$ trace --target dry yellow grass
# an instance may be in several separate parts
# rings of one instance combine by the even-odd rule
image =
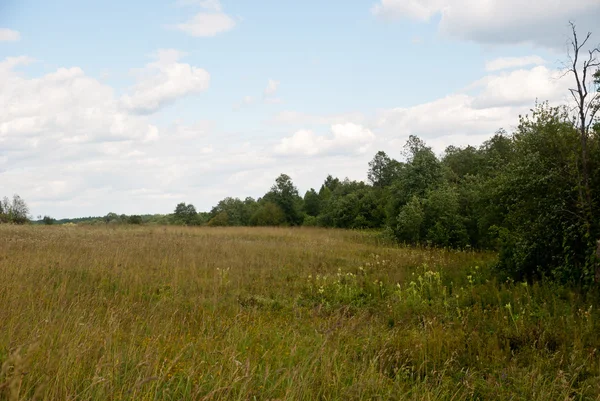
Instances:
[[[600,385],[596,311],[586,299],[568,291],[548,287],[496,282],[489,271],[492,254],[435,250],[419,250],[379,244],[377,234],[319,229],[264,228],[82,227],[0,226],[0,400],[219,400],[484,399],[564,399],[576,396],[586,399],[598,399]]]

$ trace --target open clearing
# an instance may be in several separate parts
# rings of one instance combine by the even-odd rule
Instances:
[[[42,399],[49,400],[357,400],[361,399],[454,400],[533,400],[600,399],[600,327],[596,300],[587,299],[558,285],[511,283],[492,274],[493,254],[406,248],[382,244],[375,233],[313,229],[264,228],[82,227],[0,226],[0,400]]]

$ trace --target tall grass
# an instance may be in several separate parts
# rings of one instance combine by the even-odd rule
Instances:
[[[376,235],[349,231],[273,228],[141,228],[27,227],[0,226],[0,400],[353,400],[372,399],[429,400],[600,400],[600,326],[597,300],[549,283],[514,283],[493,274],[494,254],[397,247],[380,243]]]

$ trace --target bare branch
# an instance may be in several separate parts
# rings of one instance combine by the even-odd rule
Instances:
[[[588,119],[586,126],[586,131],[589,132],[590,127],[594,124],[596,115],[600,109],[600,92],[597,92],[591,99],[587,105],[585,113]]]
[[[577,98],[578,93],[577,89],[569,89],[569,90],[575,101],[577,105],[578,107],[579,105],[579,101],[578,96]]]

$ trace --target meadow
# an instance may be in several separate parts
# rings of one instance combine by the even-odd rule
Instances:
[[[403,247],[383,241],[378,233],[310,228],[269,228],[0,226],[0,400],[494,400],[600,400],[600,322],[598,298],[550,282],[517,283],[494,271],[494,253]]]

